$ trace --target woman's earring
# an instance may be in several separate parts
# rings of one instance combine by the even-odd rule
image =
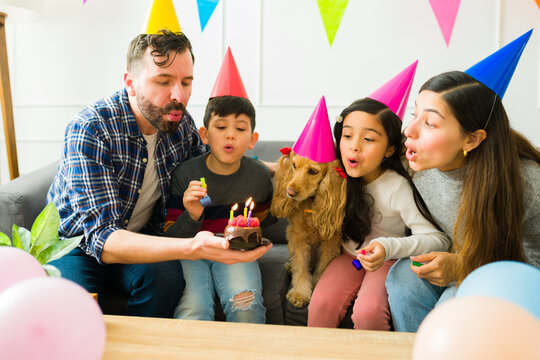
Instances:
[[[468,153],[467,150],[463,150],[463,156],[466,157]]]

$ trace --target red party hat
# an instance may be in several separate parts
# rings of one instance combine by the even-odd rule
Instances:
[[[217,78],[210,96],[210,98],[222,96],[235,96],[249,99],[233,56],[229,46],[228,48]]]

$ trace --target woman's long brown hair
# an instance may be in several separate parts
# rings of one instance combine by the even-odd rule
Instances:
[[[540,164],[540,154],[527,139],[510,128],[508,117],[498,95],[466,73],[454,71],[441,74],[430,79],[423,85],[420,91],[427,90],[441,94],[460,124],[464,135],[469,134],[479,129],[485,129],[487,137],[480,145],[466,156],[463,189],[457,217],[453,232],[453,248],[457,255],[455,272],[458,284],[471,272],[482,265],[499,260],[525,261],[522,242],[523,194],[523,181],[520,157],[531,159]]]

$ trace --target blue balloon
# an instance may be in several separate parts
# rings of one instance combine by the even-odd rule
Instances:
[[[498,261],[480,267],[469,274],[464,280],[457,290],[456,297],[471,296],[487,296],[502,299],[513,303],[530,312],[540,321],[540,270],[528,264],[514,261]]]

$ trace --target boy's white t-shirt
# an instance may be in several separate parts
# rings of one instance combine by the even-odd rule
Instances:
[[[439,231],[427,220],[422,216],[415,203],[412,189],[407,180],[393,170],[386,170],[379,178],[366,185],[366,191],[374,198],[374,216],[372,220],[372,228],[370,233],[364,240],[362,247],[375,240],[380,242],[386,250],[386,260],[423,254],[433,251],[448,251],[450,244],[450,240],[444,233]],[[348,240],[343,243],[344,250],[355,257],[358,243]],[[407,227],[413,234],[405,237]]]
[[[146,168],[142,185],[139,191],[139,197],[136,203],[130,220],[126,228],[127,230],[137,232],[148,222],[152,214],[156,202],[160,196],[159,182],[155,165],[155,147],[158,136],[157,130],[156,133],[152,135],[143,135],[147,143],[147,149],[148,155]]]

